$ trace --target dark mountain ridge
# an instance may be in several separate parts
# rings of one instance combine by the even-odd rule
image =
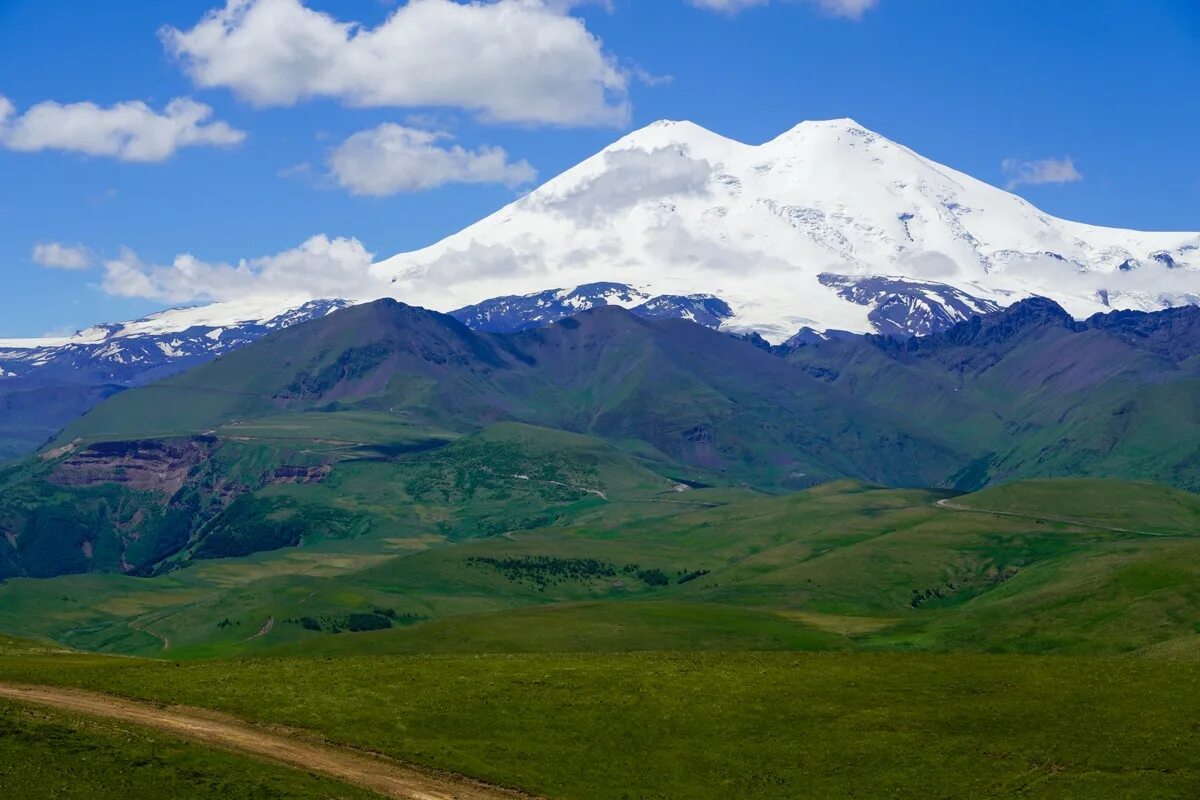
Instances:
[[[680,319],[648,319],[615,305],[593,309],[542,327],[509,334],[479,333],[450,316],[383,299],[289,327],[182,374],[112,396],[69,426],[40,454],[0,472],[0,533],[9,546],[0,574],[42,575],[103,569],[145,574],[200,558],[279,547],[330,529],[350,535],[355,523],[327,507],[297,507],[274,486],[336,480],[345,461],[388,465],[449,496],[479,480],[519,480],[552,449],[531,459],[511,439],[491,462],[486,436],[501,422],[535,426],[536,438],[582,434],[609,452],[622,474],[651,475],[666,487],[683,480],[786,491],[845,476],[874,484],[968,489],[1028,477],[1099,476],[1147,479],[1200,489],[1199,309],[1110,314],[1076,322],[1050,301],[1033,299],[920,339],[844,335],[780,349]],[[562,477],[548,485],[570,487]]]
[[[1200,444],[1200,374],[1196,357],[1200,352],[1200,308],[1184,307],[1155,312],[1112,312],[1077,321],[1051,300],[1033,297],[997,313],[965,321],[937,334],[905,340],[879,336],[847,337],[790,348],[783,357],[878,409],[902,406],[937,419],[949,437],[986,450],[965,470],[947,481],[963,489],[1015,478],[1080,475],[1149,478],[1192,489],[1200,488],[1200,466],[1193,455]]]
[[[502,418],[646,444],[666,460],[678,460],[767,486],[803,485],[844,474],[858,474],[886,483],[929,482],[961,456],[928,435],[921,424],[906,425],[893,414],[870,409],[828,388],[794,365],[741,340],[683,320],[649,320],[618,307],[597,308],[547,326],[514,334],[487,334],[471,330],[452,317],[382,299],[294,327],[196,369],[103,404],[65,430],[59,443],[100,436],[140,438],[145,429],[200,433],[231,419],[336,407],[400,413],[410,422],[466,432]],[[932,467],[897,469],[895,459],[878,451],[888,439],[919,454]]]
[[[1155,443],[1154,429],[1190,406],[1200,309],[1190,307],[1157,312],[1116,312],[1077,322],[1052,300],[1033,298],[924,337],[841,336],[783,348],[720,332],[680,319],[648,319],[615,305],[595,308],[545,326],[505,335],[475,331],[453,317],[382,299],[289,328],[190,372],[111,399],[65,431],[59,443],[97,435],[140,438],[146,429],[201,433],[229,419],[334,407],[403,413],[411,422],[466,432],[506,418],[650,447],[658,456],[768,488],[792,487],[839,476],[898,485],[948,485],[966,489],[1016,477],[1082,473],[1154,478],[1190,488],[1200,475],[1177,451],[1200,433],[1186,423],[1182,437]],[[185,395],[179,403],[148,402],[164,392]]]

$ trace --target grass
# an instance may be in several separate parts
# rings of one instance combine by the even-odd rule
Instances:
[[[1192,535],[1200,533],[1200,496],[1163,485],[1112,480],[1075,478],[1033,480],[986,489],[955,501],[973,508],[1072,520],[1094,525],[1172,535]]]
[[[306,728],[345,743],[561,798],[1099,797],[1146,798],[1192,797],[1200,787],[1200,666],[1140,660],[970,655],[743,653],[680,653],[309,658],[171,663],[92,657],[0,659],[0,677],[87,687],[154,700],[212,707],[248,718]]]
[[[554,523],[492,536],[458,536],[436,529],[440,503],[403,504],[408,490],[369,463],[349,462],[331,478],[329,503],[391,521],[352,537],[313,537],[297,548],[207,561],[153,579],[94,574],[0,584],[0,628],[38,641],[0,639],[0,680],[54,683],[221,710],[252,720],[304,728],[343,743],[559,798],[663,798],[1194,797],[1200,788],[1200,538],[1190,530],[1191,496],[1142,484],[1036,482],[954,498],[956,503],[1028,516],[998,516],[937,508],[947,493],[836,483],[781,497],[728,488],[661,493],[608,478],[610,450],[569,464],[576,480],[625,486],[606,498],[568,498]],[[461,481],[455,461],[434,472],[467,514],[483,514],[502,486],[489,474]],[[1060,521],[1105,519],[1104,502],[1124,528],[1157,527],[1171,536],[1151,537]],[[365,633],[330,633],[354,614],[388,618],[391,629]],[[53,643],[158,657],[149,659],[60,652]],[[515,456],[502,449],[468,456],[498,465]],[[47,766],[70,776],[70,762],[46,756]],[[250,639],[271,618],[270,635]]]
[[[697,603],[629,601],[555,604],[530,608],[453,616],[401,629],[304,641],[270,651],[270,655],[407,654],[459,653],[606,652],[694,650],[776,650],[799,651],[843,649],[850,643],[840,632],[797,622],[780,613]]]
[[[290,547],[238,558],[207,559],[155,578],[90,573],[47,580],[12,579],[0,585],[0,630],[92,650],[183,659],[247,655],[283,649],[353,653],[608,651],[660,649],[699,650],[845,649],[1120,654],[1170,641],[1182,653],[1200,618],[1200,538],[1187,533],[1190,495],[1141,484],[1037,482],[957,498],[954,502],[1030,515],[1019,517],[966,513],[935,507],[946,493],[878,488],[843,481],[780,497],[727,488],[654,492],[652,476],[608,478],[620,460],[607,449],[589,455],[589,439],[560,474],[605,486],[610,495],[547,499],[527,480],[495,481],[502,470],[533,469],[504,449],[518,431],[504,433],[500,449],[466,450],[494,469],[459,473],[456,462],[432,472],[453,500],[415,502],[394,465],[358,461],[340,466],[324,485],[271,487],[269,493],[366,522],[331,526]],[[490,536],[468,535],[472,518],[506,519],[512,508],[495,493],[512,491],[511,503],[554,509],[555,518],[539,526]],[[1037,517],[1046,507],[1097,516],[1106,497],[1120,522],[1178,531],[1166,537],[1148,537]],[[371,634],[334,634],[353,615],[385,613],[393,629]],[[269,636],[251,637],[272,619]]]
[[[65,800],[96,800],[100,798],[155,800],[166,797],[220,797],[229,800],[367,800],[377,795],[287,768],[214,750],[132,726],[0,700],[0,790],[6,798],[61,798]]]

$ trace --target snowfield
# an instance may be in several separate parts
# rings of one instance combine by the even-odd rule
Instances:
[[[689,122],[660,121],[633,133],[489,217],[432,246],[377,262],[372,269],[392,283],[395,298],[445,311],[503,295],[523,294],[599,281],[623,282],[649,295],[712,294],[727,302],[736,314],[724,328],[757,331],[776,343],[804,328],[864,332],[880,329],[868,316],[873,306],[845,297],[847,280],[882,278],[929,286],[909,301],[944,305],[938,297],[952,286],[982,308],[1036,294],[1051,297],[1079,318],[1113,308],[1155,309],[1200,301],[1200,233],[1137,233],[1052,218],[1019,197],[934,162],[847,119],[803,123],[763,145],[749,145],[727,139]]]

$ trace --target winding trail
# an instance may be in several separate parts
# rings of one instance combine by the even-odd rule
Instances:
[[[317,773],[400,800],[514,800],[531,796],[477,782],[465,777],[424,770],[379,756],[310,739],[301,734],[279,729],[267,730],[232,717],[205,710],[179,706],[163,707],[92,692],[54,687],[0,683],[0,697],[146,727],[239,754],[263,758],[306,771]]]
[[[265,636],[272,630],[275,621],[272,615],[266,622],[256,633],[243,640],[243,643],[258,639]]]
[[[1066,518],[1036,514],[1027,514],[1016,512],[988,510],[976,508],[959,504],[947,499],[937,500],[935,505],[940,508],[953,511],[1032,520],[1068,524],[1073,526],[1118,533],[1130,534],[1153,537],[1180,538],[1175,534],[1152,532],[1107,526]]]
[[[157,620],[157,618],[148,622],[140,622],[136,619],[128,622],[127,627],[134,631],[147,634],[156,638],[161,642],[163,650],[167,650],[171,647],[170,637],[148,630],[147,625],[152,624]]]

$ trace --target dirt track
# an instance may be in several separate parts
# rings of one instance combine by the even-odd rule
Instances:
[[[942,499],[935,502],[936,507],[953,511],[1032,520],[1036,521],[1061,523],[1091,529],[1120,533],[1154,537],[1174,538],[1172,534],[1160,533],[1106,526],[1088,522],[1052,516],[1029,514],[1014,512],[980,509],[955,503],[949,499]]]
[[[511,800],[530,796],[474,782],[462,777],[423,771],[414,767],[340,747],[308,740],[299,735],[265,730],[234,718],[208,711],[180,706],[161,707],[91,692],[53,687],[0,684],[0,697],[116,720],[150,728],[237,753],[264,758],[306,771],[320,774],[377,792],[385,797],[412,800]]]

